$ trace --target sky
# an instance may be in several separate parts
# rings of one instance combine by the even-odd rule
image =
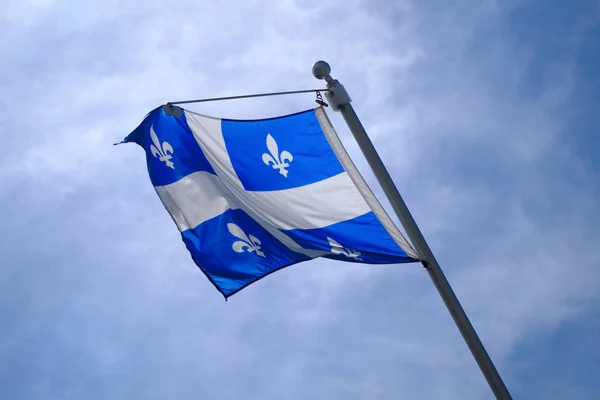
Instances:
[[[492,394],[424,269],[418,264],[371,266],[318,259],[286,268],[252,285],[225,301],[191,260],[177,230],[149,182],[143,151],[136,145],[111,146],[132,131],[149,111],[167,101],[325,87],[310,74],[313,62],[324,58],[349,92],[357,112],[514,399],[595,399],[600,388],[596,372],[600,366],[600,255],[596,247],[600,240],[600,117],[596,112],[600,81],[600,2],[587,0],[383,1],[334,0],[330,1],[128,1],[7,0],[0,14],[0,137],[0,398],[5,399],[426,399],[489,399]],[[190,110],[222,118],[266,118],[316,107],[313,94],[188,105]],[[384,206],[392,211],[339,113],[326,111],[353,160]]]

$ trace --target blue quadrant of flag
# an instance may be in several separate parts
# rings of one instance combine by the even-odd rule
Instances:
[[[180,117],[173,115],[163,107],[157,107],[123,141],[137,143],[145,150],[148,173],[159,197],[180,231],[183,241],[193,260],[215,286],[226,298],[273,272],[290,265],[320,257],[365,264],[389,264],[414,262],[420,259],[381,206],[350,159],[321,107],[289,115],[259,120],[236,120],[216,118],[181,109]]]

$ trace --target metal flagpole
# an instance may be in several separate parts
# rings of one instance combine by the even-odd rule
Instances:
[[[511,400],[512,398],[488,354],[440,267],[427,243],[400,194],[360,121],[351,104],[351,100],[343,85],[330,76],[330,65],[324,61],[318,61],[313,65],[312,72],[317,79],[325,79],[329,91],[325,93],[334,111],[340,111],[393,208],[426,269],[487,381],[496,398],[502,400]]]

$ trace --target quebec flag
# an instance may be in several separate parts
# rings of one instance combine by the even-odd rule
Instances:
[[[236,120],[215,118],[178,108],[173,112],[165,105],[150,112],[138,127],[125,138],[124,142],[134,142],[144,148],[150,179],[160,199],[181,233],[183,241],[195,263],[226,298],[267,275],[287,266],[319,257],[369,264],[405,263],[419,261],[418,256],[381,206],[349,157],[322,107],[275,118],[256,120]]]

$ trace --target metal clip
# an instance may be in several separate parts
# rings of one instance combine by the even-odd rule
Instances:
[[[325,102],[324,102],[321,94],[320,91],[316,91],[316,98],[315,102],[320,105],[326,107],[328,107],[328,104]]]
[[[181,108],[170,103],[168,103],[162,106],[162,107],[166,114],[170,116],[175,116],[173,117],[180,118],[182,115],[182,110]]]

